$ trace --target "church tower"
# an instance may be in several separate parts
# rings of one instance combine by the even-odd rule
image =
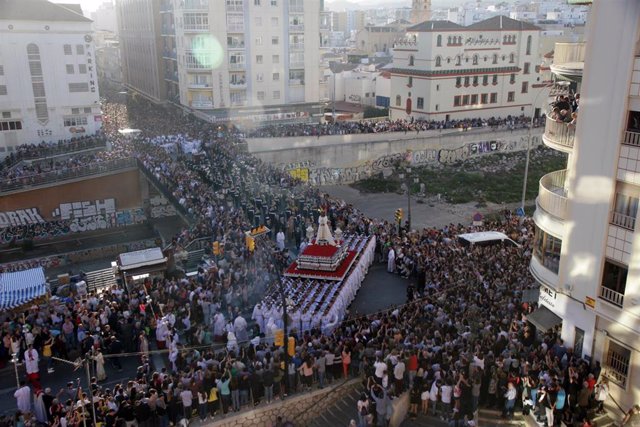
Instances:
[[[411,23],[416,24],[429,20],[431,16],[430,12],[431,10],[431,0],[412,0]]]

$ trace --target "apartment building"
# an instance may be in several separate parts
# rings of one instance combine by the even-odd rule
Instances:
[[[101,128],[101,112],[99,102],[98,81],[95,60],[95,49],[90,20],[82,15],[82,10],[76,5],[59,5],[42,0],[3,0],[0,15],[0,103],[0,158],[10,154],[20,144],[44,141],[55,141],[83,135],[92,135]]]
[[[405,38],[395,43],[393,51],[393,66],[391,70],[391,118],[396,119],[416,119],[439,120],[474,117],[505,117],[509,115],[528,115],[536,113],[532,106],[542,87],[535,67],[541,62],[538,51],[540,29],[532,24],[514,20],[504,16],[497,16],[465,27],[449,21],[426,21],[407,28]]]
[[[565,44],[557,48],[551,71],[559,78],[579,81],[581,94],[576,127],[547,119],[543,140],[546,145],[569,154],[566,169],[550,173],[541,178],[534,217],[536,227],[533,254],[529,269],[540,284],[540,308],[528,318],[540,331],[558,328],[567,348],[574,348],[575,354],[602,364],[602,374],[611,379],[610,396],[625,410],[640,400],[640,241],[638,237],[638,206],[640,198],[640,40],[640,3],[635,0],[593,1],[583,43]]]

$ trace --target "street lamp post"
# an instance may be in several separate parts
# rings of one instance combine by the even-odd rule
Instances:
[[[528,175],[530,159],[531,141],[532,137],[532,131],[534,123],[535,115],[535,108],[538,99],[541,94],[545,92],[545,89],[551,86],[549,83],[541,88],[534,99],[532,106],[533,110],[531,116],[531,120],[529,126],[527,138],[527,146],[525,166],[523,185],[521,201],[521,210],[524,218],[524,213],[527,187]]]
[[[14,367],[15,374],[16,378],[16,383],[18,388],[20,388],[20,383],[18,369],[18,364],[19,360],[18,357],[18,353],[13,353],[12,356],[11,362],[13,363]]]
[[[408,231],[411,231],[411,185],[413,180],[413,183],[419,183],[419,178],[415,177],[411,179],[412,168],[406,165],[405,169],[406,175],[403,173],[399,174],[400,179],[404,179],[407,193],[407,223]]]

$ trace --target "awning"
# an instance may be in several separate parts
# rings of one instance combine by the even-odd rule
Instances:
[[[527,320],[535,326],[538,330],[542,332],[546,332],[556,326],[562,323],[562,319],[550,310],[545,306],[541,306],[535,311],[527,316]]]
[[[128,271],[143,267],[166,263],[167,262],[167,258],[163,256],[162,250],[156,247],[148,249],[125,253],[119,255],[118,260],[118,264],[121,271],[124,270]]]
[[[9,310],[14,309],[31,302],[47,294],[46,281],[42,267],[32,269],[0,274],[0,310]]]

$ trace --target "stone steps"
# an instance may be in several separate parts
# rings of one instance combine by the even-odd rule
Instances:
[[[348,394],[320,414],[318,418],[311,423],[309,427],[337,427],[348,426],[351,420],[353,419],[357,421],[357,402],[362,391],[362,387],[357,387]]]

